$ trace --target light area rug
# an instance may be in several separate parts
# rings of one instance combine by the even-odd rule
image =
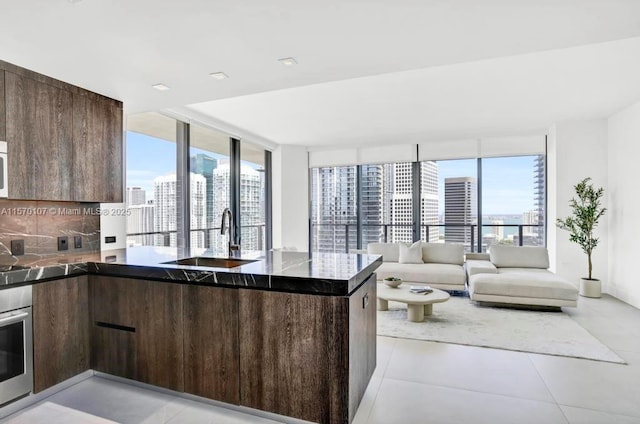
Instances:
[[[624,364],[626,362],[576,322],[563,312],[548,312],[478,306],[465,297],[451,297],[449,301],[433,305],[433,315],[425,316],[425,320],[419,323],[407,321],[407,310],[405,304],[389,301],[389,311],[377,311],[377,334],[382,336],[442,342],[562,356],[581,358]]]

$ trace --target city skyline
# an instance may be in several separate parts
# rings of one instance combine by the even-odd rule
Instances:
[[[153,201],[154,179],[159,176],[166,176],[176,173],[176,143],[174,142],[127,130],[126,135],[127,142],[126,155],[126,173],[127,187],[139,187],[145,191],[147,201]],[[189,153],[190,158],[199,154],[208,156],[218,161],[228,161],[230,156],[190,146]],[[245,165],[254,169],[260,169],[262,165],[243,160],[241,160],[241,165]]]
[[[544,245],[544,228],[535,227],[544,223],[545,173],[543,156],[535,156],[511,158],[507,157],[482,159],[482,190],[478,194],[476,166],[479,160],[420,161],[420,192],[421,240],[460,243],[470,247],[472,242],[480,242],[483,250],[492,244],[499,243],[518,244],[521,240],[528,245]],[[314,168],[311,172],[311,191],[312,249],[323,251],[344,251],[357,247],[357,239],[364,246],[371,242],[413,241],[414,205],[413,186],[413,162],[372,165]],[[518,202],[520,210],[505,210],[497,209],[494,199],[507,194],[526,200]],[[517,190],[505,183],[515,175],[524,175]],[[483,203],[482,217],[478,217],[478,196],[481,192]],[[465,226],[440,228],[444,223]],[[480,235],[471,228],[482,224]]]

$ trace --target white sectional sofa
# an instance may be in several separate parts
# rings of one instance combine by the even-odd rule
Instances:
[[[444,243],[420,243],[421,255],[408,263],[400,260],[400,253],[401,243],[370,243],[367,247],[367,254],[381,255],[384,263],[376,270],[378,281],[382,280],[387,277],[400,277],[407,284],[423,284],[443,290],[465,290],[466,276],[464,269],[464,247],[460,245]],[[408,246],[404,244],[403,249]]]
[[[577,306],[578,290],[575,285],[548,270],[549,264],[548,253],[545,247],[519,247],[499,245],[495,245],[490,248],[488,260],[480,255],[470,255],[466,262],[466,270],[468,278],[469,294],[472,301],[524,305],[560,307],[563,306]]]

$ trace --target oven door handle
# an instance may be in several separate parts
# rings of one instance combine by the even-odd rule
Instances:
[[[13,315],[3,318],[0,319],[0,326],[7,325],[16,322],[21,321],[30,314],[26,313],[18,313],[20,314]]]

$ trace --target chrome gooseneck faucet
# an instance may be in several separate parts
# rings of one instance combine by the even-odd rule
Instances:
[[[235,256],[235,252],[239,252],[241,246],[234,244],[235,240],[235,228],[233,224],[233,217],[231,212],[229,208],[225,208],[222,213],[221,232],[223,236],[228,229],[228,256],[231,257]],[[226,219],[228,216],[228,220]]]

